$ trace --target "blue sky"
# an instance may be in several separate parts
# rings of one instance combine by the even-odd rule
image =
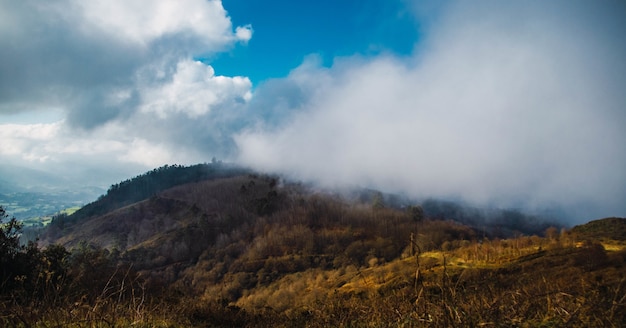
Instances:
[[[208,58],[208,62],[216,67],[219,74],[247,76],[256,84],[270,78],[286,77],[291,70],[300,65],[305,57],[311,54],[316,54],[320,56],[325,66],[331,66],[334,58],[358,54],[366,56],[375,56],[382,52],[390,52],[400,55],[410,55],[419,37],[419,23],[406,7],[404,2],[383,0],[361,1],[352,0],[336,1],[329,0],[315,1],[290,1],[282,0],[260,1],[227,0],[222,2],[231,17],[234,25],[242,25],[251,24],[255,32],[252,40],[245,46],[239,46],[226,53],[219,54],[214,58]]]
[[[163,164],[192,164],[217,158],[329,187],[370,187],[420,198],[433,197],[461,199],[474,205],[562,211],[573,222],[608,216],[626,216],[626,131],[626,99],[623,94],[626,78],[626,4],[622,1],[433,1],[411,0],[383,1],[103,0],[14,1],[0,0],[0,184],[38,186],[26,173],[36,171],[56,178],[40,182],[62,188],[90,185],[105,187]]]

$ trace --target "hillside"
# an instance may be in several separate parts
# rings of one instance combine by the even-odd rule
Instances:
[[[119,186],[90,206],[101,211],[56,218],[41,238],[41,245],[61,244],[71,251],[62,262],[69,266],[53,290],[66,290],[62,281],[73,282],[64,294],[54,293],[56,308],[43,308],[24,321],[51,320],[68,323],[129,325],[133,322],[181,327],[247,326],[320,327],[376,326],[419,327],[478,326],[617,326],[626,320],[625,250],[606,229],[591,236],[581,234],[578,227],[568,231],[550,227],[542,237],[531,233],[547,223],[533,220],[518,211],[481,211],[433,200],[420,204],[391,204],[385,195],[368,191],[357,197],[315,191],[297,183],[288,183],[276,177],[229,169],[225,172],[216,172],[167,188],[165,183],[146,184],[156,187],[130,200],[118,196]],[[5,320],[18,320],[19,308],[4,307]],[[122,184],[131,190],[144,183],[144,175]],[[59,317],[58,306],[85,306]],[[179,167],[162,172],[185,171]],[[611,226],[614,221],[604,221],[603,226]]]
[[[222,162],[214,162],[210,164],[199,164],[191,166],[167,165],[160,167],[146,173],[113,185],[109,188],[106,194],[102,196],[96,201],[88,204],[72,215],[71,220],[76,221],[93,216],[102,215],[119,208],[148,198],[164,190],[178,185],[223,177],[237,176],[250,171],[240,167],[220,163]]]
[[[587,238],[593,240],[605,240],[626,241],[626,218],[621,218],[611,217],[613,218],[608,218],[596,220],[572,228],[572,232],[577,234],[582,238]]]

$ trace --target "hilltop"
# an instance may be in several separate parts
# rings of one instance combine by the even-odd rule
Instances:
[[[626,241],[626,219],[624,218],[611,217],[597,220],[594,220],[582,225],[577,226],[572,229],[572,232],[577,234],[582,238],[588,238],[592,240],[607,240]]]

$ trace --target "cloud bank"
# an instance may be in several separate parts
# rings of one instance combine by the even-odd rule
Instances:
[[[546,4],[537,2],[507,3],[485,1],[479,4],[462,2],[445,4],[444,13],[427,28],[426,41],[417,46],[411,59],[390,55],[373,58],[338,58],[331,69],[311,67],[310,63],[294,71],[283,83],[297,86],[305,101],[278,125],[257,126],[236,135],[240,162],[268,170],[288,173],[295,177],[332,186],[358,185],[370,186],[420,197],[451,197],[477,204],[541,209],[558,208],[565,210],[574,220],[591,219],[597,215],[626,215],[626,151],[624,127],[626,123],[626,99],[622,93],[626,82],[626,43],[623,39],[625,10],[623,3],[590,4],[585,2],[574,2]],[[417,16],[424,9],[415,5]]]
[[[372,55],[335,58],[331,67],[324,67],[319,55],[311,54],[286,77],[265,80],[255,87],[245,76],[221,76],[218,68],[192,60],[201,57],[205,63],[234,47],[245,46],[254,36],[252,25],[233,26],[226,10],[218,0],[0,1],[0,120],[0,154],[3,164],[31,167],[66,175],[83,184],[95,179],[106,185],[163,164],[192,164],[216,157],[332,187],[357,186],[372,187],[417,197],[441,197],[459,199],[478,205],[566,210],[570,218],[579,221],[613,215],[626,216],[626,144],[626,99],[622,93],[626,84],[626,5],[620,1],[589,2],[583,1],[528,1],[512,3],[497,1],[403,1],[420,30],[412,54],[404,57],[378,50]]]

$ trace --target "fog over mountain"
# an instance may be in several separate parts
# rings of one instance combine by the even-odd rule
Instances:
[[[394,14],[375,23],[379,30],[409,16],[416,36],[412,52],[402,53],[374,44],[346,55],[328,55],[314,51],[288,74],[253,83],[247,76],[227,76],[220,72],[219,56],[236,56],[237,50],[250,46],[252,59],[256,33],[263,35],[263,25],[234,24],[228,6],[238,6],[233,2],[186,0],[84,2],[73,0],[48,2],[0,0],[0,79],[0,158],[4,164],[64,175],[63,181],[97,183],[106,186],[163,164],[190,164],[210,161],[214,157],[330,187],[362,186],[419,197],[455,198],[480,206],[513,207],[534,210],[559,209],[574,223],[607,216],[626,216],[626,132],[626,97],[622,94],[626,83],[626,4],[622,1],[571,1],[506,3],[497,1],[397,1]],[[290,44],[277,38],[276,58],[289,52]],[[297,13],[284,13],[268,3],[268,12],[279,16]]]
[[[475,203],[536,209],[560,206],[574,221],[626,213],[626,150],[624,129],[626,110],[623,90],[626,80],[626,43],[621,36],[624,32],[624,3],[600,8],[588,3],[563,3],[527,2],[514,4],[461,2],[447,4],[441,17],[425,29],[424,40],[408,58],[392,56],[338,58],[330,69],[317,66],[314,57],[310,58],[286,79],[303,93],[304,102],[278,126],[259,126],[245,131],[236,137],[240,161],[266,169],[289,173],[296,177],[318,181],[326,185],[367,185],[417,196],[457,197]]]

